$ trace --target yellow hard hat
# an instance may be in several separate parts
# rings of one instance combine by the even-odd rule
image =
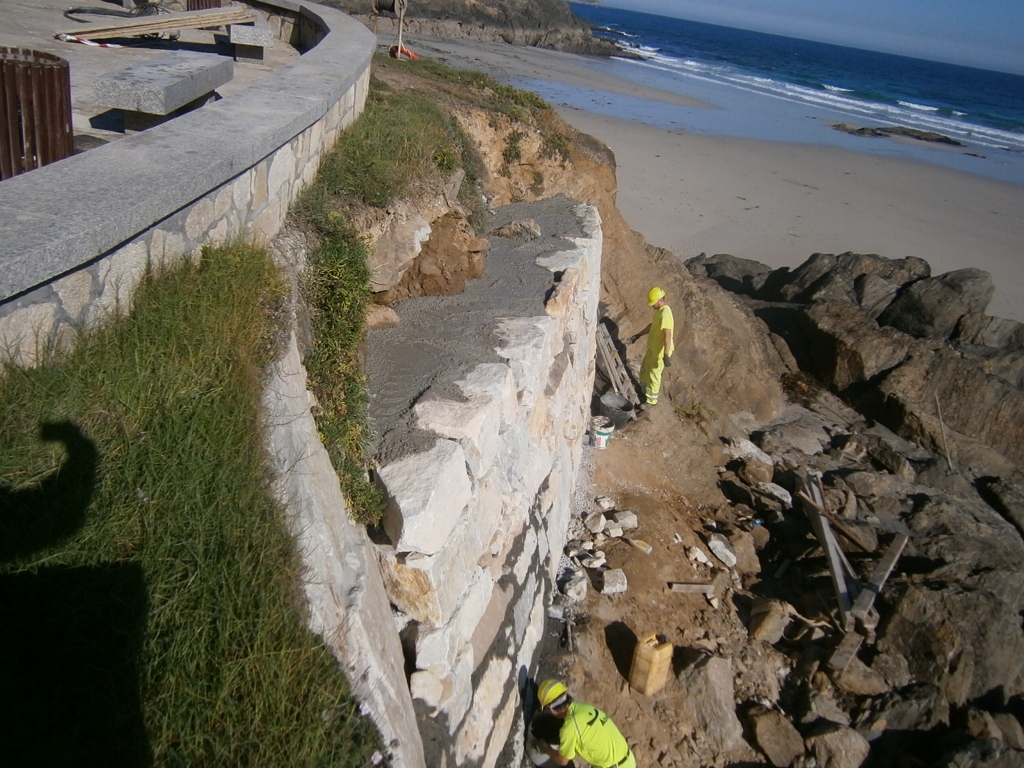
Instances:
[[[542,708],[547,708],[567,694],[566,686],[558,680],[549,679],[542,682],[539,687],[537,692],[538,700]]]
[[[647,299],[648,306],[652,306],[666,295],[664,290],[659,287],[654,287],[648,292]]]

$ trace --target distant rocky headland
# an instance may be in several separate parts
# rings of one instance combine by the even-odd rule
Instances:
[[[588,23],[575,16],[565,0],[494,0],[485,4],[464,0],[414,0],[409,3],[406,19],[406,29],[413,34],[452,39],[468,39],[486,42],[497,42],[553,49],[574,53],[608,56],[633,56],[612,42],[594,36]],[[371,12],[369,0],[327,0],[327,4],[341,9],[362,21],[370,21]]]

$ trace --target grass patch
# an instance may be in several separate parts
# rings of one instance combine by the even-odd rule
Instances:
[[[366,245],[349,218],[328,206],[316,184],[300,202],[305,216],[304,224],[316,233],[319,245],[311,255],[309,265],[302,277],[304,294],[310,310],[314,337],[313,349],[304,361],[310,387],[317,397],[319,405],[316,418],[321,437],[338,474],[354,521],[370,524],[378,523],[383,513],[383,494],[368,477],[368,400],[366,379],[358,357],[358,349],[365,336],[365,313],[371,299]]]
[[[75,349],[56,362],[31,370],[7,368],[0,383],[0,626],[0,673],[5,714],[0,737],[11,765],[300,765],[363,766],[378,746],[378,732],[358,712],[337,662],[306,626],[298,558],[279,507],[269,493],[261,409],[262,371],[274,352],[283,287],[264,251],[239,245],[205,250],[201,258],[143,283],[131,314],[81,338]]]
[[[337,145],[322,164],[316,184],[329,196],[344,202],[359,202],[382,209],[416,185],[451,173],[461,166],[467,167],[467,181],[474,184],[479,165],[465,156],[470,145],[456,121],[429,98],[416,94],[377,90],[369,94],[365,111],[339,138]]]

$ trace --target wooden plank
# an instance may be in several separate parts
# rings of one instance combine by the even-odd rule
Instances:
[[[188,28],[213,28],[233,24],[253,23],[256,19],[256,12],[249,8],[237,7],[148,16],[112,24],[100,24],[82,25],[72,29],[55,32],[54,37],[58,38],[64,35],[93,40],[143,35]]]
[[[847,632],[829,660],[829,666],[834,670],[840,672],[845,671],[856,655],[864,640],[862,636],[854,632]]]
[[[909,540],[907,534],[898,534],[886,551],[884,555],[875,568],[869,581],[854,603],[852,610],[854,617],[862,620],[866,618],[873,605],[875,599],[883,587]]]
[[[798,474],[797,479],[801,487],[798,494],[813,530],[825,554],[837,600],[842,628],[847,632],[852,632],[856,623],[851,613],[852,607],[852,600],[849,587],[844,572],[844,565],[840,556],[840,551],[827,521],[821,514],[819,510],[825,507],[820,488],[814,482],[814,477],[809,474],[805,477]]]

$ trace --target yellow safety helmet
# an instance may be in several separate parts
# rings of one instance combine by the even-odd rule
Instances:
[[[648,292],[647,299],[648,306],[652,306],[655,304],[666,295],[664,290],[659,287],[654,287]]]
[[[542,682],[539,687],[537,694],[538,700],[542,708],[546,708],[557,702],[566,696],[567,692],[566,686],[558,680],[549,679]]]

